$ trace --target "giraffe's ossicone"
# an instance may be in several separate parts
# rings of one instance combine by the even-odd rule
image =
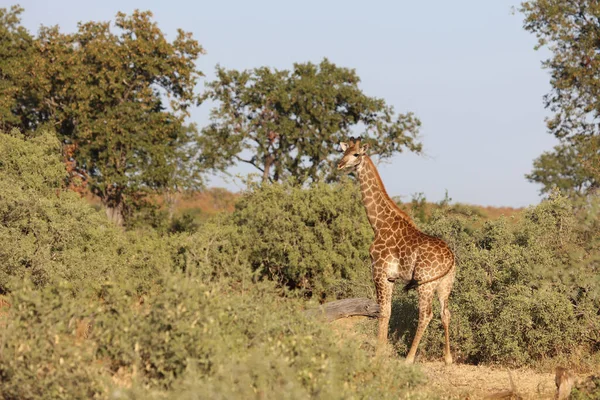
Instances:
[[[452,364],[449,339],[450,312],[448,308],[448,300],[454,281],[456,269],[454,255],[444,241],[421,232],[406,213],[402,211],[388,195],[374,164],[366,153],[369,145],[361,145],[360,139],[351,138],[348,143],[339,143],[344,154],[338,165],[338,169],[347,169],[355,172],[359,181],[363,201],[368,219],[373,229],[375,237],[370,249],[373,279],[375,284],[380,313],[378,332],[378,347],[382,347],[387,341],[394,283],[399,280],[406,284],[405,289],[416,289],[418,293],[419,322],[415,336],[406,359],[407,363],[413,363],[420,340],[432,317],[432,306],[433,298],[436,293],[441,305],[441,318],[445,333],[445,364]]]

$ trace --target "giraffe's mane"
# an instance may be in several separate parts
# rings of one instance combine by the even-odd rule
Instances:
[[[369,156],[365,156],[366,160],[370,166],[374,174],[377,184],[379,187],[383,196],[391,207],[401,218],[407,222],[412,226],[416,226],[408,214],[399,208],[397,204],[391,199],[386,190],[382,180],[376,167],[373,162]]]

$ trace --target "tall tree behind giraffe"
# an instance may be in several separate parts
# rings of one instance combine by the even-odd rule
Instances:
[[[406,363],[413,363],[419,343],[432,317],[433,294],[437,293],[441,308],[441,318],[445,333],[445,364],[452,364],[449,335],[450,312],[448,308],[448,300],[453,284],[456,270],[454,255],[444,241],[421,232],[414,224],[408,215],[399,209],[387,193],[375,165],[367,154],[368,144],[361,146],[361,140],[351,138],[349,143],[339,143],[344,154],[338,165],[338,169],[344,169],[356,172],[359,182],[366,213],[375,235],[370,251],[373,279],[375,284],[380,312],[378,332],[378,349],[387,342],[394,284],[398,279],[406,283],[405,290],[416,289],[418,293],[419,322],[414,339],[406,359]]]
[[[336,143],[358,128],[365,129],[365,134],[373,139],[373,151],[383,158],[387,158],[406,149],[420,153],[421,145],[417,140],[420,122],[412,113],[398,114],[382,99],[366,96],[359,87],[360,80],[355,70],[339,67],[325,59],[320,64],[302,63],[294,64],[293,70],[277,70],[265,67],[247,71],[226,70],[218,67],[216,73],[217,79],[209,84],[205,97],[218,103],[211,113],[211,124],[203,130],[199,141],[202,151],[200,162],[203,168],[223,171],[236,164],[249,164],[262,174],[263,181],[283,181],[290,177],[300,183],[322,180],[331,181],[336,175],[335,161],[336,153]]]

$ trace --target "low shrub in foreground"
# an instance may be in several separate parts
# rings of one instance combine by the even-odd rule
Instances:
[[[195,276],[176,273],[165,276],[161,286],[141,297],[122,285],[105,285],[100,296],[80,294],[73,299],[69,285],[38,290],[27,284],[12,293],[8,299],[12,306],[0,335],[0,397],[7,399],[57,398],[137,398],[141,397],[214,398],[398,398],[420,380],[414,371],[405,367],[397,360],[371,358],[355,343],[340,339],[324,324],[307,318],[301,311],[301,302],[281,297],[270,282],[255,284],[222,280],[207,285]]]

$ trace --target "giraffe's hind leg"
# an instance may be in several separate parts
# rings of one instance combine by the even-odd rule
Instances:
[[[406,359],[406,364],[413,364],[419,344],[424,333],[428,325],[432,318],[433,313],[432,310],[433,296],[434,294],[435,282],[419,285],[417,289],[418,295],[418,304],[419,318],[417,330],[410,349]]]
[[[451,314],[448,307],[449,300],[448,299],[453,285],[455,273],[455,267],[453,267],[451,271],[442,279],[437,289],[438,298],[440,303],[441,315],[441,319],[444,330],[445,336],[444,358],[446,365],[452,364],[453,360],[450,349],[449,328]]]

